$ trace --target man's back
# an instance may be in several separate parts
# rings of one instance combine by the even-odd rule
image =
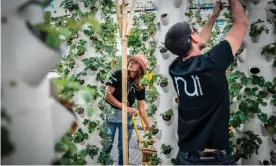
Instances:
[[[233,58],[231,47],[226,40],[215,46],[209,53],[199,56],[195,56],[185,61],[180,57],[175,60],[171,65],[169,69],[169,72],[171,76],[177,93],[179,97],[179,106],[178,110],[179,114],[178,125],[179,145],[180,151],[191,151],[204,150],[205,148],[216,149],[222,149],[226,150],[229,148],[228,141],[229,106],[230,108],[228,85],[225,75],[225,71],[232,62]]]

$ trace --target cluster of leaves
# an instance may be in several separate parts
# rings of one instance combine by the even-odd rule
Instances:
[[[237,160],[240,158],[249,159],[254,152],[257,156],[258,154],[258,150],[260,146],[261,143],[262,145],[262,141],[261,138],[257,135],[256,135],[251,131],[245,131],[242,133],[244,133],[243,137],[237,139],[236,141],[236,145],[234,145],[234,150],[235,152],[233,157]]]
[[[99,0],[101,1],[89,0],[78,1],[72,0],[63,0],[60,6],[65,9],[66,15],[58,17],[52,17],[50,12],[47,12],[45,16],[45,23],[39,26],[40,29],[47,32],[55,30],[51,37],[55,37],[54,40],[46,40],[57,48],[63,41],[69,45],[69,50],[57,66],[57,70],[60,76],[60,79],[55,80],[56,88],[56,92],[60,98],[66,101],[71,101],[75,94],[79,94],[83,96],[86,103],[87,103],[88,115],[91,116],[94,109],[92,100],[96,100],[98,98],[103,98],[105,91],[105,86],[99,86],[83,85],[85,82],[83,77],[89,75],[90,70],[94,71],[98,69],[96,80],[103,82],[107,77],[107,73],[112,69],[119,67],[120,63],[115,55],[117,54],[117,40],[113,40],[117,38],[117,25],[112,17],[114,7],[114,2],[110,0]],[[59,161],[63,161],[61,164],[76,165],[81,165],[86,164],[85,158],[88,154],[92,159],[94,155],[96,155],[97,148],[93,146],[79,151],[75,150],[65,154]],[[86,119],[82,122],[88,129],[88,133],[84,133],[80,128],[66,141],[65,145],[83,142],[86,139],[88,139],[88,134],[102,127],[99,121],[91,121]],[[89,57],[85,59],[82,58],[81,63],[85,66],[83,70],[78,73],[73,73],[72,70],[76,67],[76,63],[80,63],[77,59],[78,57],[83,55],[88,49],[87,47],[91,42],[96,51],[100,53],[104,57]],[[100,163],[114,164],[112,160],[107,161],[107,157],[105,155],[101,154],[98,159]],[[101,24],[97,22],[94,16],[97,11],[101,11],[103,12]],[[89,37],[89,39],[79,39],[82,33],[83,33]],[[82,113],[84,110],[81,106],[76,109],[77,113]],[[106,142],[111,141],[107,138],[103,138],[102,142]],[[82,2],[84,6],[85,10],[84,12],[80,6]],[[70,105],[70,109],[75,106],[72,102]],[[105,109],[104,114],[110,110],[111,109]],[[48,31],[47,27],[53,28]],[[100,117],[105,119],[104,115]]]
[[[85,159],[88,154],[92,160],[99,152],[99,148],[94,145],[87,144],[85,149],[78,151],[76,146],[73,142],[74,138],[68,133],[66,133],[61,140],[61,141],[56,144],[55,149],[56,152],[63,153],[62,157],[54,161],[53,165],[84,165],[86,164],[86,160]]]
[[[258,19],[258,20],[254,22],[250,25],[250,29],[249,36],[255,39],[256,38],[264,31],[265,31],[267,35],[269,32],[269,30],[265,23],[266,22],[260,19]]]
[[[13,144],[10,140],[10,134],[8,130],[7,126],[2,125],[2,123],[6,122],[8,124],[12,122],[12,120],[10,116],[10,115],[7,114],[6,110],[2,108],[1,111],[1,142],[2,147],[1,148],[1,157],[9,156],[10,155],[14,152],[15,148]]]
[[[230,94],[231,99],[232,101],[235,97],[238,102],[239,100],[238,110],[234,112],[231,112],[230,124],[234,127],[238,127],[245,121],[249,120],[249,116],[256,113],[261,121],[265,122],[269,119],[268,118],[267,114],[266,114],[261,111],[261,107],[265,107],[268,103],[263,100],[271,94],[268,93],[274,94],[275,92],[276,82],[276,78],[274,78],[273,82],[265,81],[264,78],[256,75],[252,75],[252,77],[246,77],[245,74],[237,70],[237,71],[234,72],[228,75]],[[242,94],[240,93],[243,87],[244,87],[244,93]],[[249,83],[251,83],[253,87],[248,87]]]
[[[128,38],[128,46],[130,50],[130,55],[134,55],[140,52],[147,56],[148,59],[150,63],[149,66],[148,73],[152,72],[155,68],[157,63],[154,53],[157,46],[156,45],[153,41],[151,37],[156,31],[156,26],[153,22],[149,22],[155,19],[155,13],[153,12],[145,12],[138,16],[134,16],[134,19],[133,28],[132,28]],[[142,24],[146,25],[143,28]]]

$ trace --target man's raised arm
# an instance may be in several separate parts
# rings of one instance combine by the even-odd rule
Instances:
[[[234,56],[235,56],[238,50],[239,50],[244,38],[245,37],[248,26],[248,20],[243,7],[239,0],[228,0],[231,10],[231,12],[233,24],[232,28],[229,31],[225,39],[230,43],[232,49],[233,55]]]
[[[210,35],[213,27],[222,9],[221,6],[221,0],[217,0],[214,5],[213,13],[212,14],[207,22],[199,34],[200,38],[202,39],[205,44],[207,44],[210,38]]]

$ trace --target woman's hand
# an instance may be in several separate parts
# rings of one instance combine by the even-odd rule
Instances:
[[[131,107],[127,107],[127,112],[132,113],[130,114],[135,114],[136,116],[137,113],[135,109]]]
[[[147,125],[147,129],[149,132],[151,128],[150,124],[148,127]]]

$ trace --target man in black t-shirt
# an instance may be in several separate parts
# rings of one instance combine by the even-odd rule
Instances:
[[[172,63],[169,67],[169,72],[179,99],[178,111],[179,115],[178,119],[179,151],[177,158],[177,165],[195,164],[210,165],[218,164],[222,165],[227,164],[235,164],[229,149],[229,135],[228,131],[230,103],[229,96],[228,83],[225,74],[228,67],[233,61],[233,57],[239,49],[245,36],[248,25],[246,16],[242,5],[239,0],[228,0],[230,5],[233,24],[225,39],[215,46],[210,51],[205,54],[201,54],[201,50],[206,44],[209,39],[212,28],[221,10],[221,1],[215,3],[213,14],[205,26],[199,34],[185,22],[176,23],[168,31],[165,37],[165,46],[174,54],[179,56]]]

